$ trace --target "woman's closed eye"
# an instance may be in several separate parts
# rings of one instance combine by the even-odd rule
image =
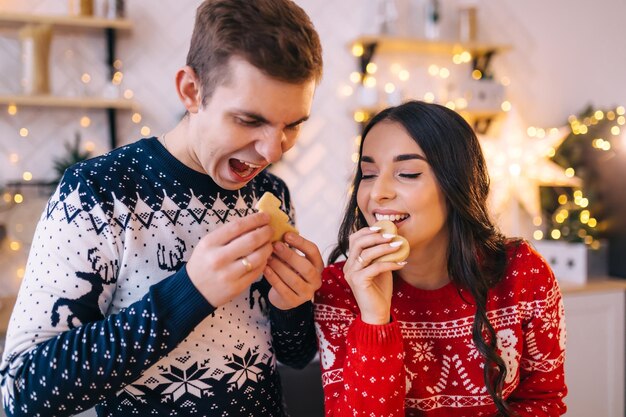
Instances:
[[[399,172],[398,177],[405,179],[414,179],[418,178],[421,174],[422,173],[400,173]],[[363,173],[361,177],[361,181],[365,181],[373,179],[377,177],[377,174]]]
[[[421,174],[422,173],[400,173],[399,176],[403,178],[412,179],[418,178]]]

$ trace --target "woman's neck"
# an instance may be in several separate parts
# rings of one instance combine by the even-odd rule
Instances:
[[[437,245],[438,247],[431,246],[422,248],[412,248],[406,266],[396,273],[406,282],[416,288],[427,290],[434,290],[442,287],[450,282],[450,278],[448,274],[447,255],[447,245]]]

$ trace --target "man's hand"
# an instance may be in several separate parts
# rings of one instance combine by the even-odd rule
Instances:
[[[274,243],[274,253],[263,272],[265,277],[272,286],[269,295],[270,302],[276,307],[283,310],[291,309],[313,299],[315,291],[321,287],[321,275],[324,265],[319,249],[316,245],[296,233],[288,232],[284,237],[287,244],[279,241]],[[304,256],[300,255],[296,250],[300,251]]]
[[[273,250],[270,240],[273,232],[269,226],[269,215],[262,213],[257,213],[231,222],[208,234],[201,239],[191,255],[186,267],[191,281],[198,290],[212,306],[218,307],[230,301],[249,287],[261,274],[265,268]]]

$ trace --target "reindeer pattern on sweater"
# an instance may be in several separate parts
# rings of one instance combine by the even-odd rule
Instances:
[[[9,416],[67,416],[96,405],[100,416],[159,415],[202,415],[281,416],[284,412],[276,361],[303,367],[316,351],[311,302],[286,313],[270,307],[267,297],[270,286],[263,277],[226,305],[214,309],[195,288],[186,273],[185,262],[201,238],[232,219],[251,214],[258,198],[267,190],[280,197],[284,210],[294,217],[288,190],[280,179],[264,171],[240,191],[221,190],[208,176],[189,169],[169,154],[155,138],[145,139],[69,168],[41,217],[30,253],[27,270],[11,321],[0,372],[4,406]]]

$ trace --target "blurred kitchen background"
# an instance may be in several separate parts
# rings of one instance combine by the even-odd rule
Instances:
[[[492,179],[491,208],[503,232],[528,238],[552,265],[564,291],[568,332],[567,380],[570,387],[568,416],[624,417],[624,364],[626,265],[626,84],[622,79],[626,66],[626,2],[619,0],[580,1],[448,0],[297,0],[310,15],[321,36],[325,62],[324,77],[316,93],[312,114],[297,144],[272,170],[286,181],[292,190],[300,232],[318,245],[326,258],[332,247],[348,192],[361,125],[379,109],[412,98],[441,103],[463,114],[480,135]],[[174,89],[174,73],[184,64],[198,0],[20,0],[0,0],[0,273],[0,333],[4,333],[13,298],[19,289],[35,225],[59,176],[69,164],[145,137],[156,136],[173,127],[184,113]],[[304,373],[284,373],[296,388],[287,391],[294,416],[321,415],[315,363]]]

